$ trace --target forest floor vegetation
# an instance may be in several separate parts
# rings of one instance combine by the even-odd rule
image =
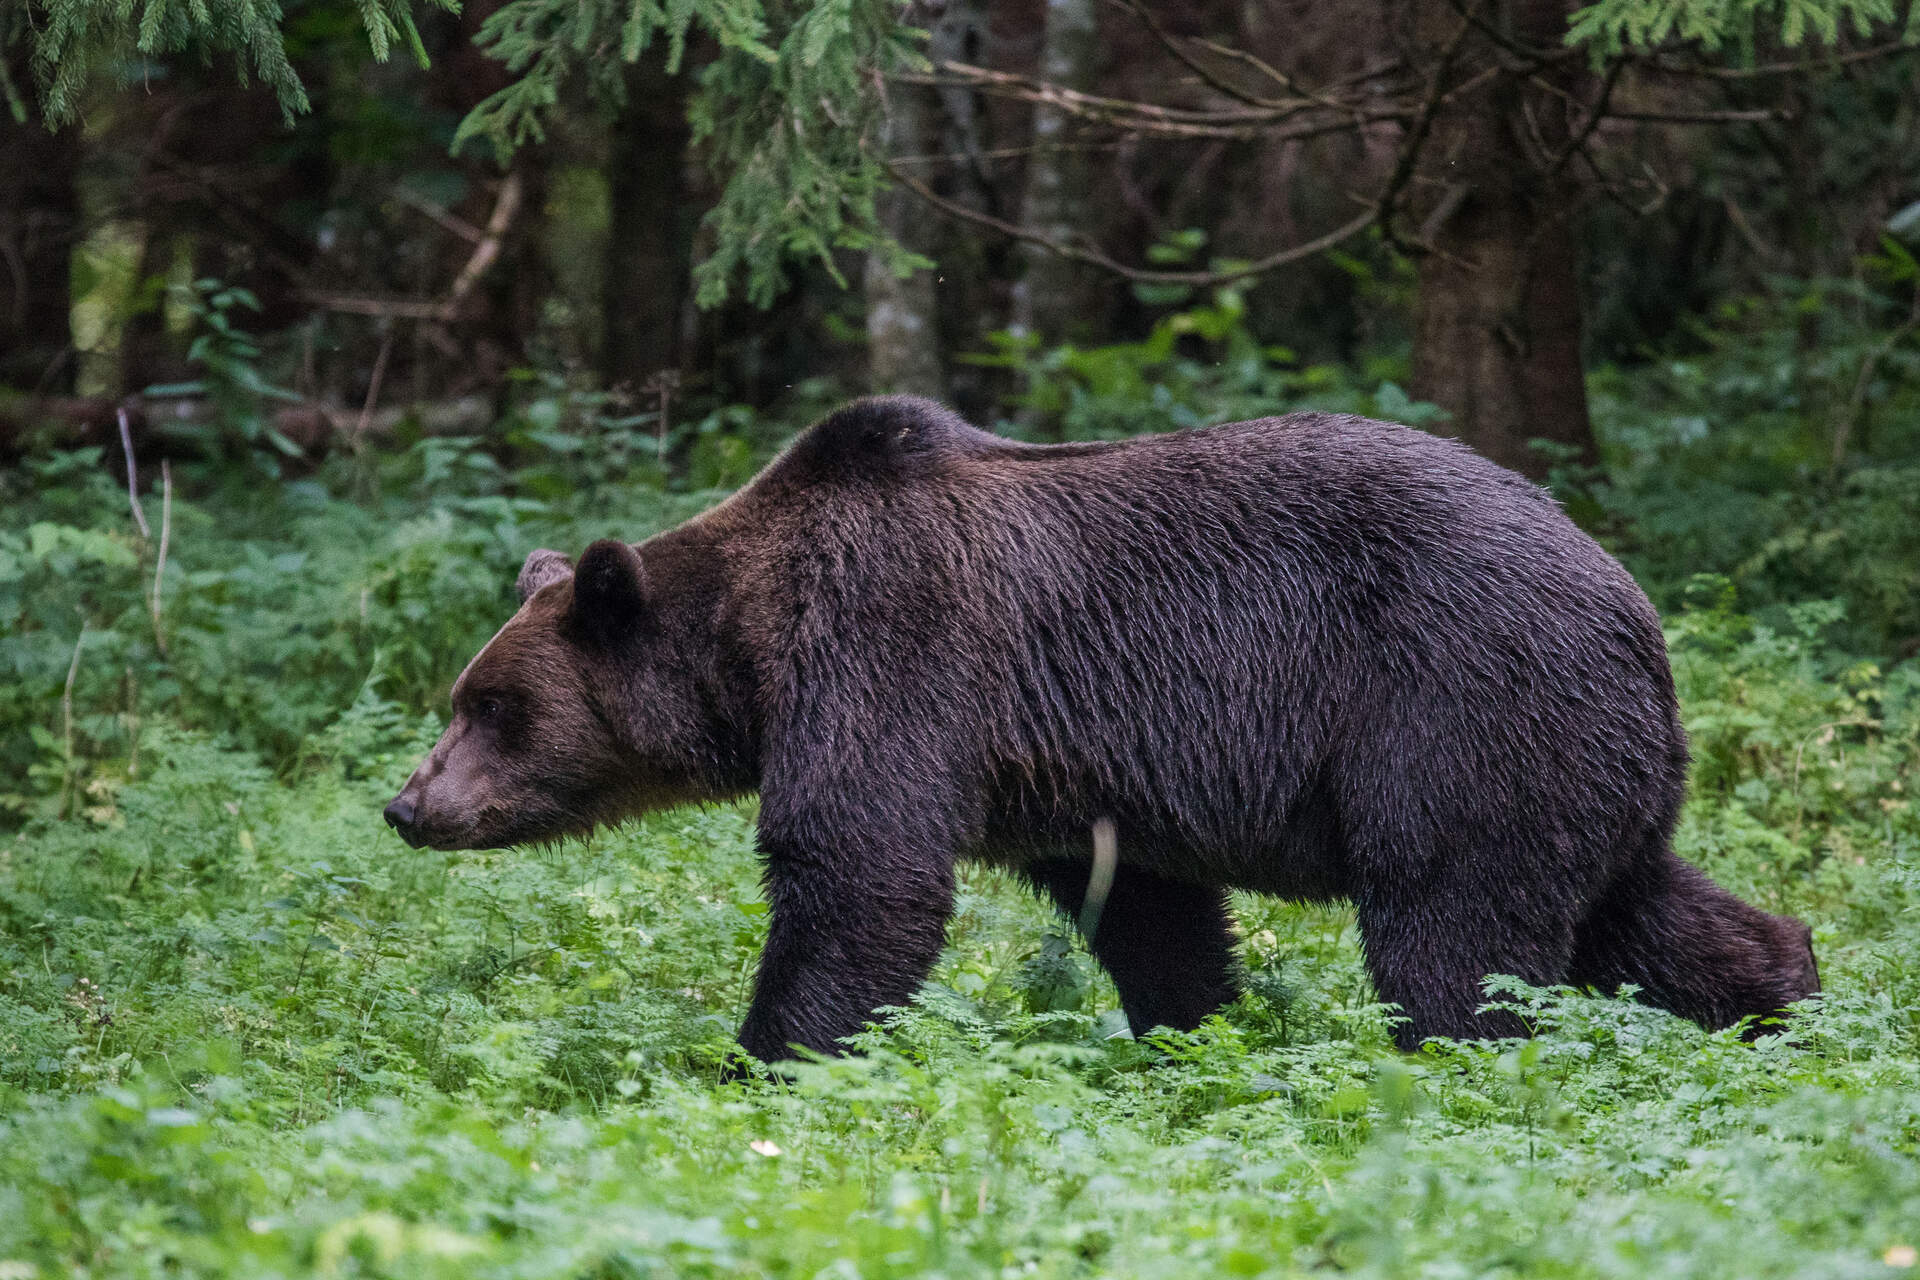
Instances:
[[[662,473],[650,438],[615,440],[534,401],[492,442],[427,439],[380,456],[341,455],[305,479],[268,478],[234,462],[174,468],[164,564],[159,485],[142,474],[143,537],[115,457],[49,454],[0,477],[0,1275],[436,1277],[1194,1275],[1881,1277],[1914,1267],[1920,1243],[1920,728],[1920,453],[1883,428],[1874,453],[1831,475],[1804,413],[1778,412],[1755,346],[1594,379],[1607,465],[1558,477],[1562,499],[1637,572],[1663,610],[1696,765],[1676,848],[1750,902],[1812,922],[1826,994],[1752,1045],[1606,994],[1490,983],[1489,999],[1518,1002],[1537,1033],[1529,1042],[1436,1042],[1402,1056],[1365,976],[1350,909],[1240,899],[1248,994],[1194,1034],[1129,1039],[1111,988],[1049,910],[998,872],[966,871],[947,953],[920,999],[865,1035],[863,1056],[800,1066],[788,1081],[722,1079],[767,922],[752,847],[753,805],[672,811],[559,848],[464,855],[406,850],[379,820],[380,807],[438,732],[450,677],[510,611],[513,574],[527,550],[662,528],[712,503],[786,428],[729,410],[689,429],[682,480]],[[1366,394],[1256,351],[1239,373],[1182,372],[1171,340],[1140,391],[1138,351],[1081,373],[1063,419],[1076,434],[1133,427],[1178,425],[1200,405],[1323,403],[1419,416],[1389,384]]]

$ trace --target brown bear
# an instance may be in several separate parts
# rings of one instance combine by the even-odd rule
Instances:
[[[1192,1028],[1236,994],[1230,888],[1308,900],[1351,898],[1377,994],[1404,1011],[1398,1041],[1519,1034],[1513,1014],[1481,1011],[1483,975],[1506,972],[1537,984],[1638,985],[1642,998],[1715,1028],[1773,1012],[1820,989],[1807,927],[1736,900],[1669,850],[1688,760],[1658,617],[1632,578],[1535,486],[1445,439],[1356,417],[1308,413],[1117,442],[1033,445],[996,438],[924,399],[857,401],[809,429],[744,489],[700,517],[639,544],[595,542],[572,568],[558,552],[534,552],[519,577],[522,606],[453,685],[451,725],[385,814],[409,844],[462,849],[554,840],[658,806],[760,793],[758,835],[772,922],[741,1044],[766,1061],[800,1047],[832,1053],[880,1007],[908,1002],[942,949],[957,858],[1008,865],[1075,915],[1090,881],[1089,829],[1104,818],[1117,832],[1118,864],[1089,945],[1115,982],[1132,1028]]]

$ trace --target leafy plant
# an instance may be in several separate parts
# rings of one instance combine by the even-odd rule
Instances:
[[[274,402],[298,403],[298,395],[273,384],[260,369],[261,348],[241,326],[241,312],[260,310],[258,299],[248,290],[206,277],[172,291],[184,311],[193,318],[200,329],[188,348],[187,359],[202,372],[196,381],[152,387],[146,393],[156,397],[205,396],[212,412],[205,424],[166,424],[168,434],[191,440],[216,457],[232,446],[245,458],[256,444],[270,446],[285,458],[300,458],[302,449],[273,426],[267,408]],[[278,467],[262,460],[269,474],[278,475]]]
[[[1163,315],[1145,340],[1083,348],[1068,344],[1042,350],[1033,336],[1002,332],[990,336],[992,350],[966,358],[974,364],[1006,371],[1016,387],[1012,399],[1024,420],[1044,425],[1046,434],[1063,440],[1112,438],[1261,417],[1308,408],[1365,414],[1416,425],[1438,424],[1446,415],[1435,406],[1412,399],[1399,385],[1407,379],[1404,361],[1389,356],[1373,360],[1359,373],[1331,364],[1301,366],[1288,348],[1258,342],[1249,326],[1244,288],[1228,286],[1214,290],[1209,300]]]

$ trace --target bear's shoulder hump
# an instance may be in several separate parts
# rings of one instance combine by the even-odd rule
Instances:
[[[804,431],[787,451],[785,471],[816,477],[883,474],[911,468],[915,463],[991,450],[1001,443],[996,437],[969,424],[954,411],[934,401],[914,396],[882,396],[859,399],[837,410]]]

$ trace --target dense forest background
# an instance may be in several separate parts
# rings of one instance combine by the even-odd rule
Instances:
[[[1792,382],[1825,425],[1832,469],[1873,448],[1879,393],[1910,364],[1914,288],[1903,244],[1920,230],[1912,16],[1886,1],[1734,7],[1621,0],[1577,10],[1557,0],[1342,0],[1149,7],[1135,0],[778,4],[725,0],[661,7],[481,0],[455,11],[303,0],[284,9],[146,7],[137,23],[115,5],[12,3],[0,12],[8,112],[0,114],[0,444],[17,456],[37,430],[110,444],[123,406],[137,441],[233,433],[308,457],[396,429],[477,434],[551,379],[662,429],[679,468],[709,413],[875,389],[921,391],[1038,436],[1074,434],[1108,372],[1089,350],[1145,341],[1136,368],[1183,357],[1215,366],[1194,376],[1230,385],[1249,353],[1274,372],[1392,386],[1493,457],[1531,472],[1599,459],[1583,373],[1705,350],[1714,330],[1793,312]],[[238,359],[265,397],[254,422],[218,393]]]
[[[631,0],[353,0],[0,0],[0,1280],[61,1276],[864,1276],[1890,1277],[1920,1262],[1920,9],[1899,0],[1204,0]],[[378,811],[440,731],[452,679],[513,609],[513,576],[529,549],[647,536],[720,501],[826,406],[868,389],[939,394],[1000,433],[1037,440],[1108,438],[1315,407],[1366,413],[1453,435],[1533,476],[1634,573],[1660,608],[1695,763],[1675,850],[1752,903],[1810,921],[1825,992],[1750,1044],[1601,992],[1488,984],[1537,1034],[1396,1052],[1345,906],[1235,896],[1248,994],[1192,1035],[1128,1036],[1114,993],[1067,925],[1000,872],[964,869],[947,951],[916,1001],[865,1032],[860,1056],[737,1081],[723,1076],[766,928],[750,802],[668,812],[558,848],[454,854],[403,850]]]

